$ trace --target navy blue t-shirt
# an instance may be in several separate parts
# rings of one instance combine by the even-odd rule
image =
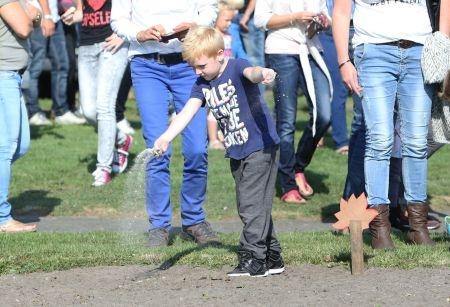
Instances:
[[[251,83],[243,74],[244,69],[251,66],[247,60],[239,59],[229,59],[227,64],[221,76],[214,80],[208,81],[199,76],[192,89],[191,98],[197,98],[203,101],[203,105],[207,105],[218,122],[220,128],[224,135],[224,143],[226,150],[226,156],[238,160],[242,159],[254,152],[279,144],[279,138],[276,132],[275,126],[268,107],[262,98],[257,84]]]

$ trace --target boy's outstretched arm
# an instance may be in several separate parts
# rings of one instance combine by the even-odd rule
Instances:
[[[202,105],[202,100],[195,98],[190,98],[180,113],[176,115],[167,130],[155,141],[154,146],[155,151],[161,154],[167,151],[170,143],[189,123],[194,116]]]
[[[254,83],[258,83],[262,82],[264,84],[268,84],[274,81],[276,74],[274,70],[257,66],[255,67],[248,67],[244,69],[243,73],[245,77],[249,80]]]

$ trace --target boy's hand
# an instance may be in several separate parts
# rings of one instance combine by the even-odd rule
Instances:
[[[267,68],[263,68],[261,74],[262,72],[263,79],[262,84],[268,84],[272,83],[275,79],[276,76],[276,72],[272,69]]]
[[[153,147],[153,151],[155,156],[159,156],[163,154],[167,151],[170,144],[170,142],[166,139],[165,139],[164,135],[162,135],[156,140]]]

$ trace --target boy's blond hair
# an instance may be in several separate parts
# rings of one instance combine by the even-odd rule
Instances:
[[[224,1],[222,0],[218,2],[218,6],[219,14],[223,11],[228,10],[235,10],[234,6],[227,1]]]
[[[211,27],[203,26],[197,26],[190,29],[185,38],[183,42],[183,48],[182,53],[184,60],[188,62],[189,64],[193,64],[195,60],[204,55],[204,56],[211,57],[216,56],[219,50],[224,50],[224,41],[221,33],[217,30]]]

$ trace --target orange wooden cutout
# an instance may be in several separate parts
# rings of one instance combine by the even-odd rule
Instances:
[[[367,201],[366,197],[363,192],[357,199],[353,194],[346,202],[344,199],[341,199],[340,204],[340,211],[335,214],[335,215],[338,220],[335,224],[331,225],[338,230],[343,230],[348,228],[351,220],[357,220],[361,221],[361,226],[363,230],[369,228],[369,223],[377,216],[378,212],[374,209],[367,208]]]

